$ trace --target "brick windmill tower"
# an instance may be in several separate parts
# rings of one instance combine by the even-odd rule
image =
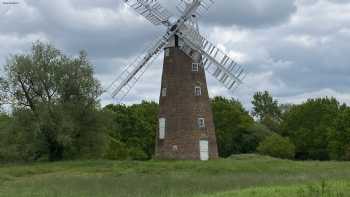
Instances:
[[[212,112],[209,99],[205,73],[209,73],[231,91],[241,84],[245,76],[244,70],[237,63],[215,46],[200,35],[197,21],[200,16],[213,4],[213,0],[182,0],[177,7],[181,15],[178,20],[156,0],[124,0],[127,4],[148,20],[155,25],[164,25],[167,29],[166,33],[147,50],[144,55],[136,59],[134,63],[125,68],[121,75],[113,82],[111,86],[114,90],[112,94],[114,98],[121,100],[125,97],[141,77],[157,56],[164,48],[164,59],[160,99],[159,126],[157,130],[156,149],[156,158],[163,159],[200,160],[218,159],[218,153]]]

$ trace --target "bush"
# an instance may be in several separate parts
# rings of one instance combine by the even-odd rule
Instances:
[[[350,145],[349,145],[345,146],[344,160],[346,161],[350,161]]]
[[[129,159],[131,160],[135,160],[144,161],[149,159],[148,155],[140,148],[130,148],[129,151]]]
[[[293,159],[295,156],[295,148],[294,144],[290,142],[289,138],[284,138],[281,136],[277,134],[273,134],[260,143],[257,149],[260,154],[266,155],[279,158],[286,159]]]
[[[128,158],[128,150],[125,144],[122,142],[118,140],[111,137],[109,138],[110,142],[107,149],[104,157],[105,159],[114,160],[124,160]]]
[[[244,146],[244,148],[242,148],[242,153],[255,153],[259,144],[268,137],[272,135],[274,133],[268,129],[265,125],[258,123],[254,123],[253,125],[247,128],[247,132],[242,135],[242,143]]]

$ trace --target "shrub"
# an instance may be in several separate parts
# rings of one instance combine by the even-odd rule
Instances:
[[[242,149],[242,153],[255,153],[259,144],[268,137],[274,133],[268,129],[265,125],[258,123],[254,123],[254,124],[247,128],[247,130],[242,136],[242,145],[244,146]]]
[[[114,160],[124,160],[128,158],[128,150],[125,144],[122,142],[118,140],[111,137],[109,138],[110,142],[107,149],[104,157],[105,159]]]
[[[260,154],[266,155],[279,158],[286,159],[293,159],[295,156],[295,148],[294,144],[290,142],[289,138],[284,138],[281,136],[277,134],[273,134],[260,143],[257,149]]]
[[[350,161],[350,145],[346,145],[348,146],[345,146],[344,159],[344,160],[349,161]]]
[[[144,161],[149,159],[148,155],[140,148],[130,148],[129,151],[129,159],[132,160],[137,160]]]

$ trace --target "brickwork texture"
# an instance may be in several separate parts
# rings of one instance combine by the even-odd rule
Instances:
[[[168,56],[165,55],[164,59],[162,79],[162,89],[166,87],[166,96],[163,96],[161,91],[159,103],[160,107],[159,118],[166,118],[165,131],[165,139],[159,139],[159,126],[158,126],[156,138],[156,159],[162,159],[189,160],[200,160],[200,149],[199,144],[200,140],[208,140],[209,146],[209,159],[213,160],[218,158],[218,153],[212,111],[210,104],[204,68],[200,65],[198,72],[192,71],[192,67],[193,59],[184,53],[178,47],[170,47]],[[198,118],[205,118],[205,128],[199,128],[198,122]],[[196,97],[195,93],[195,87],[201,87],[201,95]]]

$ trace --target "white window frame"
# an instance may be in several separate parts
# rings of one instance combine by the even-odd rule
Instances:
[[[159,139],[161,139],[161,140],[165,139],[166,131],[166,118],[159,118]]]
[[[202,88],[200,86],[196,86],[195,89],[195,96],[201,96],[202,94]]]
[[[166,57],[170,56],[170,50],[171,49],[167,48],[164,50],[165,56]]]
[[[167,95],[167,88],[163,87],[165,88],[162,88],[161,95],[162,97],[166,97]]]
[[[197,125],[199,129],[203,129],[206,128],[205,122],[205,118],[201,118],[203,117],[197,119]]]
[[[197,63],[192,63],[192,71],[194,72],[198,72],[199,70],[199,65],[201,64]]]

